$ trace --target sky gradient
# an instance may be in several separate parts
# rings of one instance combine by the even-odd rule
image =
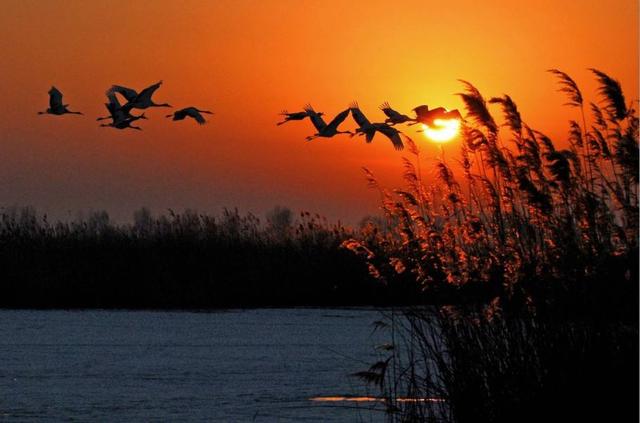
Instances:
[[[385,101],[405,113],[419,104],[461,109],[459,78],[472,82],[487,97],[508,93],[516,101],[527,124],[559,140],[566,136],[568,119],[577,118],[576,111],[562,105],[565,101],[548,69],[556,67],[570,74],[580,85],[587,101],[597,101],[595,84],[586,67],[596,67],[622,82],[628,102],[638,99],[638,4],[636,0],[562,2],[554,1],[485,1],[459,0],[446,7],[442,2],[414,1],[391,2],[298,1],[156,1],[145,2],[5,1],[0,19],[0,88],[4,98],[0,106],[0,206],[31,205],[56,217],[74,216],[79,211],[106,209],[118,221],[129,219],[135,209],[145,205],[154,211],[194,209],[215,214],[225,205],[260,214],[278,204],[319,213],[351,223],[377,210],[377,195],[367,189],[360,167],[367,166],[387,185],[398,185],[401,173],[401,156],[381,134],[368,146],[362,139],[343,136],[306,142],[303,138],[315,132],[308,121],[276,126],[280,110],[298,111],[307,101],[330,118],[356,99],[371,120],[383,120],[377,105]],[[164,83],[153,98],[180,108],[193,105],[216,113],[203,128],[190,121],[176,123],[164,118],[167,109],[148,109],[142,132],[100,128],[94,118],[104,115],[105,90],[114,83],[139,89],[163,79]],[[61,89],[71,110],[83,111],[86,116],[37,116],[48,104],[47,92],[52,84]],[[411,130],[407,131],[432,158],[439,150]],[[457,141],[446,146],[456,155]],[[344,128],[356,128],[349,118]]]

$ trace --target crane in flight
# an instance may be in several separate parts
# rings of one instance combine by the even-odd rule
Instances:
[[[428,105],[419,105],[412,110],[416,113],[416,117],[410,125],[418,123],[422,123],[428,126],[432,127],[439,126],[434,122],[437,120],[448,120],[452,119],[463,120],[460,112],[456,109],[449,111],[443,107],[439,107],[429,110]]]
[[[305,111],[299,112],[295,112],[291,113],[286,110],[280,113],[281,116],[285,116],[284,120],[276,124],[279,126],[289,121],[298,120],[302,120],[309,116],[307,112]],[[323,116],[325,114],[321,112],[319,112],[315,113],[319,116]]]
[[[352,131],[342,131],[338,130],[338,126],[344,121],[349,114],[349,108],[337,114],[329,124],[324,121],[320,114],[313,109],[311,105],[306,105],[304,109],[318,132],[312,136],[306,137],[307,142],[319,137],[324,137],[329,138],[339,134],[348,134],[353,135]]]
[[[380,111],[381,109],[387,117],[384,123],[391,125],[400,124],[413,121],[413,119],[408,116],[401,113],[391,108],[388,102],[384,102],[380,107]]]
[[[163,81],[160,81],[144,89],[139,93],[133,89],[124,86],[114,85],[109,89],[107,93],[117,93],[123,96],[127,101],[124,107],[140,109],[146,109],[152,107],[173,107],[167,103],[162,103],[160,104],[156,103],[152,100],[152,96],[161,85]]]
[[[135,121],[141,119],[147,119],[144,114],[136,116],[130,114],[131,107],[121,106],[114,92],[107,92],[107,96],[109,100],[105,105],[111,116],[97,118],[98,121],[111,118],[112,122],[108,124],[101,124],[100,127],[112,127],[118,129],[124,129],[129,128],[139,130],[143,129],[139,127],[130,125]]]
[[[172,114],[165,115],[168,118],[173,117],[173,121],[183,120],[187,117],[193,118],[198,124],[203,125],[207,122],[201,113],[214,115],[214,113],[210,111],[204,110],[200,110],[195,107],[187,107],[176,111]]]
[[[349,105],[349,109],[354,120],[359,126],[353,135],[365,135],[366,142],[368,143],[372,142],[376,132],[379,132],[386,136],[392,143],[396,150],[403,150],[404,145],[400,136],[401,132],[386,123],[371,123],[360,109],[357,103],[355,102]]]
[[[58,115],[69,114],[73,114],[84,115],[80,112],[67,110],[68,104],[63,104],[63,94],[54,86],[48,91],[49,97],[49,107],[46,111],[42,111],[38,112],[39,115],[46,114]]]

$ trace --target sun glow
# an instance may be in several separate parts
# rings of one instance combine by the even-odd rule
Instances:
[[[447,142],[454,138],[458,133],[460,126],[460,121],[457,119],[435,119],[433,127],[423,124],[422,125],[423,131],[426,137],[435,142]]]

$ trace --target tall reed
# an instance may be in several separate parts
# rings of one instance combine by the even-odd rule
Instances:
[[[594,296],[577,298],[576,292],[603,288],[598,282],[607,274],[606,290],[637,277],[637,269],[634,265],[638,247],[638,119],[635,109],[626,106],[619,84],[602,72],[593,70],[601,84],[601,107],[591,103],[593,116],[588,127],[586,122],[571,121],[567,140],[562,149],[541,131],[531,128],[522,117],[515,102],[508,96],[485,99],[473,85],[463,80],[465,91],[460,95],[466,107],[467,117],[463,125],[458,170],[442,159],[435,163],[436,179],[426,183],[417,170],[422,164],[422,151],[410,140],[410,156],[403,158],[405,188],[392,190],[381,187],[371,170],[364,169],[369,186],[380,192],[382,210],[389,225],[384,229],[370,225],[358,236],[342,244],[365,259],[373,276],[387,283],[412,283],[416,291],[425,293],[425,299],[439,295],[455,295],[459,292],[474,293],[473,299],[486,303],[497,301],[504,307],[522,310],[593,300]],[[562,90],[569,95],[570,105],[582,108],[582,96],[574,81],[558,70],[552,70],[560,78]],[[500,106],[508,132],[503,135],[489,108],[492,103]],[[459,296],[458,301],[467,301],[471,296]]]
[[[567,139],[560,145],[539,130],[531,127],[508,95],[486,99],[470,82],[462,81],[464,90],[460,95],[467,112],[461,131],[462,142],[457,168],[442,159],[435,162],[435,179],[426,182],[418,169],[425,168],[420,147],[409,141],[410,156],[403,158],[405,187],[391,191],[381,186],[370,169],[364,169],[369,186],[379,191],[386,224],[384,228],[371,224],[359,235],[342,243],[366,262],[372,276],[387,285],[401,287],[423,303],[447,307],[406,309],[396,315],[388,358],[359,376],[381,388],[392,421],[538,421],[551,418],[588,421],[637,415],[638,257],[638,118],[636,110],[626,102],[619,82],[599,70],[591,69],[600,86],[598,103],[588,103],[591,116],[587,117],[583,96],[576,82],[566,73],[553,69],[570,107],[578,109],[579,119],[570,121]],[[499,126],[490,107],[496,105],[505,123]],[[399,401],[408,396],[414,401]]]

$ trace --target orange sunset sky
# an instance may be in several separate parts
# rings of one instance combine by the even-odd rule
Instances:
[[[508,93],[516,101],[527,124],[559,140],[565,136],[568,120],[577,117],[576,111],[562,105],[566,101],[546,68],[560,68],[578,81],[588,102],[597,100],[595,82],[586,67],[596,67],[622,82],[628,102],[638,99],[638,0],[528,1],[471,0],[441,1],[322,1],[286,0],[158,1],[3,1],[0,19],[0,159],[0,206],[31,205],[58,218],[73,217],[79,211],[106,209],[118,221],[128,220],[136,208],[147,206],[156,212],[189,208],[215,214],[225,206],[261,214],[277,204],[319,213],[351,223],[376,211],[378,195],[367,189],[360,167],[367,166],[387,185],[399,184],[402,157],[380,133],[370,146],[363,139],[344,136],[307,142],[303,138],[315,132],[308,121],[276,126],[281,109],[295,111],[308,102],[331,117],[355,99],[374,122],[384,119],[377,106],[386,100],[405,114],[419,104],[461,109],[459,78],[472,82],[487,97]],[[180,107],[192,105],[217,113],[203,128],[190,121],[172,122],[164,118],[167,109],[148,109],[142,132],[99,128],[95,118],[104,114],[105,90],[114,83],[139,89],[163,79],[164,83],[153,99]],[[38,116],[36,112],[47,108],[50,85],[59,87],[71,109],[85,112],[85,116]],[[439,151],[412,128],[406,132],[424,147],[428,161]],[[455,155],[460,141],[453,141],[445,147]],[[343,128],[356,128],[349,117]]]

